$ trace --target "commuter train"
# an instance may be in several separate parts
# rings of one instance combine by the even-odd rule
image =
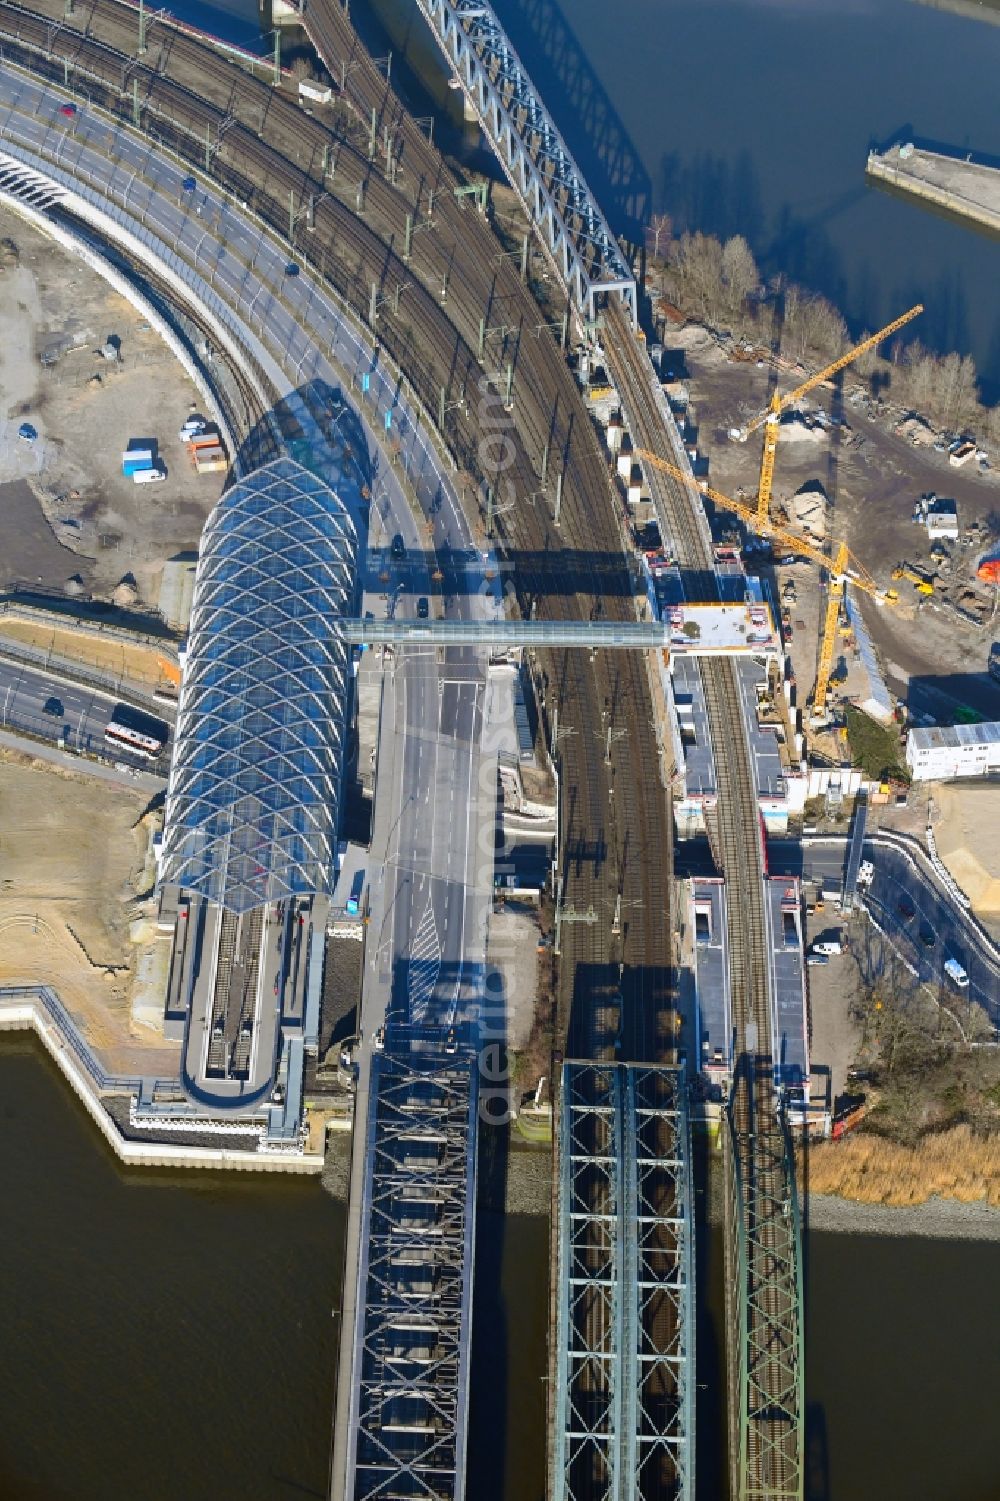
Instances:
[[[169,732],[167,725],[154,716],[135,709],[122,702],[115,706],[103,737],[109,744],[125,749],[146,760],[155,760],[163,750],[168,740]]]

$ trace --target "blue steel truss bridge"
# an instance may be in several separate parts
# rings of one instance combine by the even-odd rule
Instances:
[[[364,1236],[355,1329],[343,1333],[355,1344],[345,1497],[352,1501],[445,1497],[459,1501],[465,1494],[465,1444],[470,1335],[475,1190],[477,1069],[472,1051],[450,1054],[418,1042],[401,1042],[372,1058],[362,1210],[368,1233]]]
[[[686,1085],[682,1067],[573,1062],[563,1064],[559,1102],[557,1254],[556,1258],[557,1340],[551,1431],[550,1498],[557,1501],[692,1501],[694,1494],[694,1224]]]

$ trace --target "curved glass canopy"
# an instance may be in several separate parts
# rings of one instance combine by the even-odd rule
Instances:
[[[237,913],[296,894],[332,892],[350,646],[336,631],[336,622],[353,609],[356,591],[356,533],[346,509],[327,484],[289,458],[280,457],[236,484],[220,499],[203,532],[167,798],[162,877]]]

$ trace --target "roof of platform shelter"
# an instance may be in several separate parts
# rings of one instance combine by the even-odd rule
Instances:
[[[162,877],[236,912],[298,893],[332,893],[350,647],[336,633],[336,621],[353,608],[356,590],[356,533],[346,509],[328,484],[288,457],[278,458],[238,482],[223,495],[207,522],[202,538],[167,800]]]

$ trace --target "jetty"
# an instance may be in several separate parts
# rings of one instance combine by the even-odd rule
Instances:
[[[1000,234],[1000,168],[989,166],[927,150],[906,143],[894,146],[883,152],[869,151],[865,175],[888,188],[929,203],[942,210]]]

